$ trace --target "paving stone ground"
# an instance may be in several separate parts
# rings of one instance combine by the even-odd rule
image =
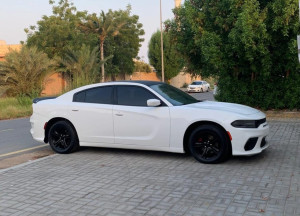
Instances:
[[[235,157],[222,164],[212,165],[200,164],[189,155],[157,152],[94,148],[87,148],[75,153],[67,155],[54,155],[32,163],[0,171],[0,215],[94,215],[201,215],[216,216],[221,215],[235,216],[239,215],[254,216],[300,215],[300,121],[270,121],[271,134],[268,139],[270,146],[263,154],[250,157]]]

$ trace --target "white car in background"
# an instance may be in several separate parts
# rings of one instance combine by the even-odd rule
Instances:
[[[269,130],[265,114],[258,110],[244,105],[206,101],[199,101],[188,94],[172,86],[161,82],[145,81],[118,81],[88,85],[75,89],[56,98],[38,98],[33,100],[33,114],[30,119],[31,125],[31,133],[34,139],[38,141],[48,143],[55,152],[64,154],[72,152],[82,146],[151,150],[184,153],[189,152],[199,161],[205,163],[215,163],[223,161],[231,155],[249,155],[258,154],[268,147],[266,140]]]
[[[191,83],[187,88],[187,92],[209,92],[210,88],[210,84],[205,81],[195,81]]]

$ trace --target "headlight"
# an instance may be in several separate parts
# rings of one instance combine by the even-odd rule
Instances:
[[[230,124],[234,127],[241,128],[256,128],[256,124],[255,122],[257,121],[253,120],[237,120],[233,122]]]
[[[258,120],[237,120],[231,123],[232,126],[238,128],[258,128],[259,126],[260,125],[266,122],[266,118]]]

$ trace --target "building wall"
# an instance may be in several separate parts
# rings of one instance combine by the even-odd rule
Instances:
[[[65,89],[67,85],[67,83],[60,73],[53,73],[46,78],[44,84],[44,90],[42,91],[42,95],[45,96],[57,95],[62,93]],[[176,76],[170,80],[169,79],[169,83],[174,86],[179,88],[183,86],[185,83],[188,84],[195,80],[200,80],[201,78],[200,76],[194,77],[187,73],[181,72]],[[141,80],[160,81],[160,78],[158,77],[156,72],[135,72],[131,75],[127,75],[125,76],[125,80]],[[22,46],[21,44],[13,45],[7,45],[5,41],[1,40],[0,41],[0,61],[4,61],[5,59],[5,55],[11,50],[20,50]],[[120,76],[115,79],[118,80],[124,80],[124,76]],[[108,78],[107,80],[108,82],[112,79]]]
[[[11,50],[15,50],[19,51],[21,49],[22,45],[20,44],[15,44],[11,45],[5,44],[7,43],[3,40],[0,40],[0,61],[4,61],[5,59],[5,55],[11,51]]]
[[[61,94],[67,86],[67,83],[60,73],[54,73],[45,79],[45,86],[43,91],[42,92],[42,96],[49,96]],[[192,81],[197,80],[201,80],[201,76],[192,76],[187,73],[181,72],[175,77],[173,78],[168,82],[172,85],[178,88],[180,88],[185,84],[190,84]],[[157,76],[156,72],[135,72],[131,75],[127,75],[125,76],[125,80],[143,80],[156,81],[160,81],[160,80]],[[116,81],[124,80],[124,77],[118,76],[120,77],[116,77]],[[105,80],[107,81],[111,81],[110,77],[109,77]]]
[[[156,81],[160,81],[160,80],[157,76],[156,72],[135,72],[131,75],[127,75],[126,79],[131,80],[145,80]]]
[[[44,82],[44,89],[41,94],[43,96],[51,96],[61,94],[64,90],[67,84],[66,80],[64,79],[60,73],[53,73],[46,78]]]

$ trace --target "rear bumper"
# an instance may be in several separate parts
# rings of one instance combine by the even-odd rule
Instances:
[[[30,118],[31,127],[30,132],[34,140],[38,141],[39,142],[44,142],[44,135],[45,137],[44,126],[45,122],[47,122],[48,121],[44,118],[35,114],[33,114]]]

